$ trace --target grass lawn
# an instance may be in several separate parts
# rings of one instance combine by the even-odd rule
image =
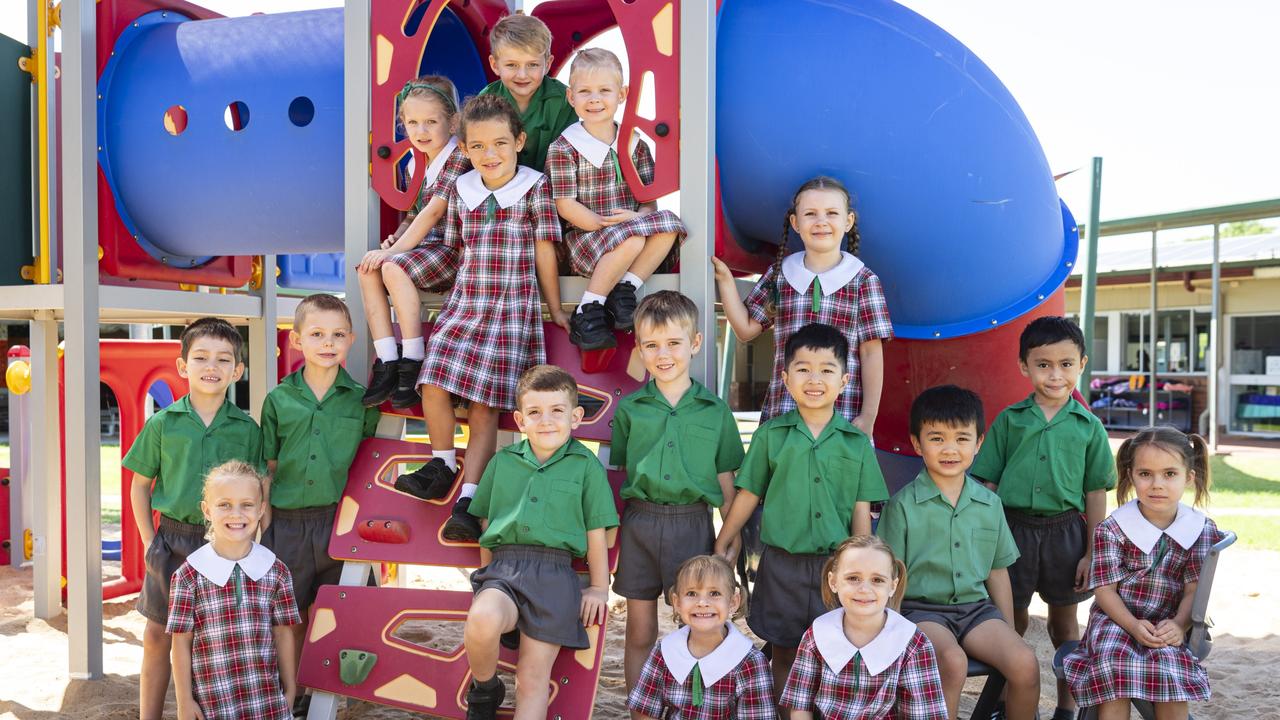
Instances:
[[[1211,458],[1212,486],[1210,492],[1210,509],[1245,508],[1280,508],[1280,456],[1273,453],[1257,453],[1235,456],[1215,456]]]

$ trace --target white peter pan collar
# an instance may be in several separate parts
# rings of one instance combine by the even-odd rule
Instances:
[[[824,296],[830,296],[848,284],[865,265],[862,261],[848,252],[842,252],[841,261],[831,268],[821,273],[815,273],[804,266],[805,252],[801,251],[787,256],[782,262],[782,272],[787,281],[795,291],[802,294],[808,291],[815,276],[819,278]]]
[[[860,653],[869,674],[874,676],[885,670],[901,657],[916,630],[916,625],[890,608],[886,608],[886,622],[879,634],[864,647],[858,648],[850,642],[844,632],[843,626],[844,608],[837,608],[815,619],[812,626],[816,646],[825,663],[833,673],[838,673],[845,668],[856,653]]]
[[[458,140],[455,135],[448,142],[428,165],[424,182],[424,186],[428,187],[435,183],[444,167],[458,147]]]
[[[538,180],[542,178],[543,174],[525,166],[518,166],[516,174],[504,185],[496,190],[491,190],[485,186],[479,170],[472,170],[459,177],[456,184],[457,191],[468,211],[474,210],[482,205],[490,195],[495,197],[500,207],[509,208],[523,198]]]
[[[686,682],[696,663],[699,667],[705,687],[710,687],[736,668],[754,647],[752,641],[744,635],[731,623],[726,623],[727,635],[717,648],[702,658],[693,658],[688,649],[688,638],[690,631],[687,625],[666,635],[660,642],[663,658],[668,669],[676,680],[682,685]]]
[[[272,567],[276,559],[275,553],[255,542],[247,556],[237,561],[223,558],[214,551],[211,543],[207,543],[189,555],[187,561],[193,568],[211,582],[220,587],[224,587],[230,578],[235,565],[240,565],[242,572],[255,582],[260,580]]]
[[[1174,522],[1167,528],[1162,530],[1154,525],[1143,516],[1138,506],[1138,502],[1135,498],[1114,511],[1112,515],[1121,529],[1131,542],[1146,554],[1150,554],[1162,534],[1168,535],[1186,550],[1192,548],[1202,532],[1206,519],[1204,514],[1187,505],[1179,503]]]
[[[611,144],[607,144],[592,135],[586,130],[581,121],[568,126],[561,135],[584,157],[597,169],[602,168],[608,158],[611,151],[617,151],[617,127],[615,122],[615,139]],[[634,150],[639,139],[634,136],[629,144],[629,150]]]

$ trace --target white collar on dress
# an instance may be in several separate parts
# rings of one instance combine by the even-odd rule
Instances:
[[[609,156],[611,150],[617,151],[617,127],[615,122],[615,139],[611,144],[607,144],[592,135],[586,130],[581,121],[568,126],[561,135],[584,157],[597,169],[602,168]],[[629,144],[629,149],[633,151],[639,139],[633,135],[632,140]]]
[[[435,183],[440,173],[450,158],[456,150],[458,146],[458,140],[456,136],[453,136],[428,165],[424,182],[424,186],[429,186]]]
[[[187,561],[193,568],[211,582],[220,587],[225,586],[232,574],[234,566],[239,564],[243,573],[255,582],[260,580],[272,567],[276,559],[275,553],[255,542],[247,556],[237,561],[223,558],[214,551],[211,543],[207,543],[189,555]]]
[[[1162,534],[1167,534],[1186,550],[1192,548],[1202,532],[1206,519],[1205,515],[1192,507],[1179,503],[1174,522],[1167,528],[1162,530],[1151,523],[1142,515],[1135,498],[1114,511],[1112,515],[1121,529],[1131,542],[1146,554],[1150,554]]]
[[[830,296],[848,284],[865,265],[862,261],[848,252],[842,252],[841,261],[831,268],[821,273],[814,273],[804,266],[805,252],[801,251],[787,256],[782,262],[782,272],[787,281],[795,291],[802,294],[808,291],[815,276],[820,277],[823,295]]]
[[[878,635],[862,648],[855,647],[844,633],[843,624],[844,608],[837,608],[815,619],[812,626],[813,635],[817,648],[825,663],[833,673],[838,673],[845,668],[856,653],[861,653],[861,657],[870,675],[875,676],[890,666],[901,657],[916,630],[916,625],[890,608],[886,608],[886,623]]]
[[[709,687],[727,675],[742,662],[754,647],[752,641],[740,632],[731,622],[726,622],[727,635],[717,648],[703,658],[694,658],[688,650],[689,627],[685,626],[666,635],[660,642],[663,658],[668,669],[676,680],[682,685],[686,682],[695,664],[699,666],[705,688]]]
[[[459,177],[456,184],[457,192],[469,211],[474,210],[482,205],[491,194],[495,197],[500,207],[509,208],[523,198],[538,180],[542,178],[543,174],[525,166],[518,166],[516,174],[504,185],[496,190],[490,190],[484,184],[480,172],[474,169]]]

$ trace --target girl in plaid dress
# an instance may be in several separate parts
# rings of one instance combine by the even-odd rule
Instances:
[[[629,88],[623,84],[621,64],[615,54],[603,49],[586,49],[578,53],[571,66],[568,100],[582,121],[569,126],[549,147],[546,164],[558,213],[567,222],[564,236],[572,271],[590,279],[570,325],[570,340],[584,351],[617,346],[612,329],[629,330],[633,327],[638,290],[669,254],[675,242],[687,233],[682,223],[672,211],[658,210],[651,202],[640,206],[623,178],[617,154],[618,127],[613,119]],[[626,144],[642,183],[653,182],[654,161],[647,145],[634,136]]]
[[[453,284],[458,262],[458,251],[444,243],[439,223],[446,213],[448,194],[457,178],[472,167],[456,138],[458,101],[455,87],[447,78],[431,75],[408,82],[398,97],[399,120],[412,146],[421,153],[426,168],[418,198],[396,233],[384,240],[381,248],[369,251],[356,267],[372,340],[377,356],[364,400],[366,406],[378,405],[390,397],[393,407],[407,409],[419,401],[416,382],[424,356],[418,289],[444,291]],[[394,304],[402,336],[403,356],[399,350],[392,330],[390,308]]]
[[[179,720],[286,720],[292,717],[292,705],[296,691],[296,654],[293,634],[288,626],[301,624],[288,568],[269,550],[253,541],[264,511],[263,478],[252,466],[240,461],[230,461],[212,469],[205,479],[202,507],[213,540],[192,553],[173,576],[167,630],[173,637],[173,669]]]
[[[761,422],[796,408],[782,383],[783,353],[787,339],[798,329],[810,323],[825,323],[842,329],[849,343],[847,370],[852,378],[836,404],[836,410],[870,437],[879,407],[883,380],[882,342],[893,334],[880,279],[857,258],[859,236],[847,189],[837,180],[820,176],[804,183],[794,195],[783,224],[777,259],[761,277],[745,300],[739,298],[732,274],[723,261],[711,257],[727,319],[740,341],[747,342],[774,326],[775,360],[773,377],[761,414]],[[805,251],[785,256],[789,230],[798,232]],[[849,233],[849,253],[840,250],[844,234]]]
[[[1117,499],[1123,504],[1097,527],[1093,542],[1090,584],[1095,599],[1083,641],[1064,659],[1064,670],[1073,695],[1080,706],[1097,706],[1100,720],[1129,717],[1131,698],[1155,702],[1157,718],[1187,718],[1187,701],[1208,701],[1210,690],[1206,671],[1184,644],[1203,560],[1222,535],[1212,520],[1193,508],[1179,502],[1188,486],[1194,486],[1194,506],[1203,506],[1209,485],[1208,450],[1202,437],[1184,434],[1170,427],[1147,428],[1122,444],[1116,456],[1118,476]]]
[[[771,675],[767,660],[748,638],[738,631],[733,621],[742,610],[742,596],[732,568],[721,557],[704,555],[688,559],[679,567],[670,599],[679,628],[662,639],[652,650],[628,699],[629,709],[641,717],[668,720],[773,720],[776,716]]]
[[[934,649],[928,638],[911,622],[896,612],[906,588],[906,568],[885,542],[875,535],[860,535],[847,539],[834,551],[825,568],[824,602],[834,610],[817,618],[804,635],[781,698],[781,706],[791,709],[791,720],[810,720],[817,714],[828,720],[947,720],[948,714]]]
[[[443,534],[450,541],[476,541],[480,523],[467,511],[480,479],[495,450],[499,412],[515,408],[515,386],[522,372],[545,361],[539,288],[554,323],[567,328],[567,318],[561,306],[555,246],[560,240],[560,228],[545,176],[515,162],[525,138],[516,108],[501,96],[483,95],[469,99],[462,110],[461,137],[474,169],[459,178],[450,194],[443,242],[460,253],[461,262],[453,290],[444,302],[428,343],[427,354],[418,382],[433,452],[452,451],[455,423],[452,395],[469,402],[468,420],[470,431],[464,484]],[[402,488],[427,500],[446,496],[452,483],[451,475],[442,481]]]

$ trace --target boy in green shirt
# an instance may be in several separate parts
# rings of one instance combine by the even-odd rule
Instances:
[[[1013,720],[1032,720],[1039,699],[1039,673],[1034,652],[1013,629],[1008,568],[1019,555],[1007,525],[999,497],[966,474],[982,441],[983,402],[974,392],[951,385],[927,389],[916,398],[911,407],[910,431],[913,448],[923,458],[924,470],[890,499],[881,514],[877,531],[906,565],[908,580],[900,614],[918,625],[934,646],[949,715],[955,718],[970,656],[996,668],[1008,681],[1007,717]]]
[[[1051,316],[1034,319],[1020,336],[1019,363],[1022,374],[1030,380],[1034,390],[1026,399],[1005,409],[997,417],[970,473],[999,494],[1021,557],[1009,568],[1015,627],[1021,635],[1027,630],[1030,598],[1037,591],[1048,606],[1048,633],[1055,648],[1080,638],[1076,605],[1091,596],[1087,589],[1094,529],[1106,516],[1106,492],[1116,485],[1115,465],[1104,426],[1091,411],[1071,396],[1088,361],[1082,331],[1067,318]],[[1075,718],[1076,706],[1065,679],[1058,681],[1056,720]]]
[[[823,568],[832,550],[848,536],[871,533],[870,504],[889,497],[870,439],[835,410],[835,404],[850,379],[845,363],[849,351],[845,334],[830,325],[814,323],[804,326],[789,338],[784,348],[783,382],[798,408],[769,420],[756,431],[735,482],[738,491],[716,541],[715,552],[734,562],[733,542],[762,498],[764,503],[760,535],[764,545],[748,615],[749,628],[772,645],[771,665],[776,695],[784,688],[802,636],[814,619],[828,611],[822,597]]]
[[[502,18],[494,27],[489,36],[491,53],[489,57],[490,69],[500,78],[484,88],[480,94],[496,94],[511,101],[519,111],[526,138],[523,148],[518,152],[518,163],[543,173],[549,145],[570,125],[577,121],[576,113],[568,101],[568,88],[564,83],[546,76],[553,59],[550,53],[552,40],[551,32],[542,21],[532,16],[516,13]]]
[[[229,460],[241,460],[262,468],[260,429],[250,416],[226,400],[227,388],[243,375],[242,338],[238,331],[223,319],[207,317],[194,322],[181,333],[181,355],[176,361],[179,375],[189,381],[189,393],[149,418],[122,461],[122,465],[134,473],[130,489],[131,510],[145,551],[146,575],[136,609],[148,620],[143,634],[143,658],[140,674],[140,719],[159,720],[169,683],[171,639],[166,633],[170,578],[191,553],[204,544],[206,528],[200,505],[203,493],[203,479],[208,470]],[[161,513],[158,528],[151,524],[153,510]]]
[[[527,439],[499,450],[488,464],[468,511],[482,520],[481,567],[470,576],[475,596],[464,627],[464,644],[473,680],[467,694],[467,720],[494,719],[506,691],[496,673],[501,637],[518,629],[520,654],[516,672],[516,718],[546,717],[551,667],[561,647],[587,648],[589,639],[583,627],[603,623],[607,613],[609,567],[605,532],[619,522],[606,472],[594,454],[570,435],[583,419],[576,382],[565,370],[549,365],[536,365],[523,373],[517,385],[515,421]],[[571,561],[585,554],[590,574],[590,586],[583,589]]]
[[[680,565],[688,558],[713,552],[715,535],[709,507],[718,507],[724,519],[735,496],[734,474],[743,460],[743,448],[734,417],[727,404],[688,374],[691,358],[699,352],[704,338],[695,330],[699,312],[692,300],[675,291],[660,291],[645,297],[635,311],[636,346],[651,381],[621,401],[614,415],[610,463],[626,469],[627,477],[620,494],[627,503],[619,533],[619,560],[612,590],[627,599],[627,612],[624,672],[628,693],[634,686],[658,636],[657,600],[671,588]]]
[[[361,402],[365,389],[342,368],[354,338],[350,313],[344,302],[328,294],[314,294],[303,299],[297,307],[289,337],[291,346],[303,354],[304,367],[285,377],[265,398],[261,414],[264,457],[270,473],[265,490],[267,503],[261,544],[274,552],[292,573],[293,589],[304,623],[292,626],[300,656],[307,625],[308,611],[321,584],[338,584],[343,564],[327,555],[337,504],[344,491],[352,461],[363,438],[372,436],[381,414],[375,407],[365,408]]]

